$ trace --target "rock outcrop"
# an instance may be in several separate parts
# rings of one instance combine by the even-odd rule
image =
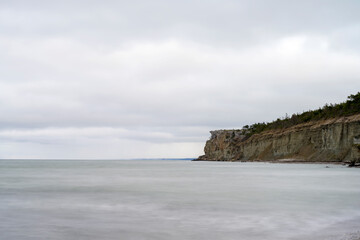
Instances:
[[[289,128],[283,129],[264,131],[259,134],[255,134],[250,137],[246,137],[246,130],[221,130],[211,131],[211,138],[207,141],[204,149],[205,155],[199,157],[197,160],[219,161],[293,161],[316,162],[355,162],[360,160],[360,114],[351,116],[336,118],[319,121],[314,121],[296,125]]]

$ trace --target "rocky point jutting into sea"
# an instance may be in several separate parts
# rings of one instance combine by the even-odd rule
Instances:
[[[261,131],[259,133],[249,134],[249,128],[245,128],[237,130],[219,130],[211,131],[211,137],[206,143],[204,150],[205,154],[195,160],[216,161],[266,161],[289,162],[293,161],[306,162],[347,162],[353,164],[360,161],[360,114],[356,114],[328,118],[317,120],[312,120],[286,127],[270,129]],[[357,104],[354,107],[354,101],[358,104],[360,93],[356,95],[350,95],[350,100],[342,104],[326,106],[319,110],[306,112],[313,114],[318,111],[324,115],[324,111],[330,113],[338,111],[337,109],[346,109],[345,105],[349,105],[355,112],[360,111]],[[300,117],[306,113],[295,116]],[[324,109],[329,107],[330,110]]]
[[[265,131],[259,134],[255,134],[248,138],[243,134],[243,130],[221,130],[211,131],[211,138],[207,141],[204,150],[206,154],[201,156],[196,160],[227,161],[269,161],[289,159],[311,162],[327,162],[331,161],[336,162],[349,162],[358,160],[360,157],[360,114],[353,116],[310,122],[293,126],[289,128],[283,129]]]

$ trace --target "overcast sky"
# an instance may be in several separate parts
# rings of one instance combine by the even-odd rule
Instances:
[[[173,1],[169,0],[93,1],[89,0],[35,1],[0,0],[0,158],[80,158],[103,159],[171,157],[196,157],[201,154],[210,130],[240,128],[247,124],[270,121],[282,116],[320,107],[326,103],[336,103],[345,101],[347,96],[360,91],[360,0],[330,0],[264,1],[244,0],[193,0]]]

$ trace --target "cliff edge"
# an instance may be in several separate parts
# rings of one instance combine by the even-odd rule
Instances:
[[[287,161],[310,162],[360,162],[360,114],[350,116],[333,118],[324,120],[312,121],[296,125],[286,128],[269,130],[254,134],[249,137],[246,133],[246,129],[234,130],[221,130],[211,131],[211,137],[206,143],[204,150],[205,154],[195,160],[218,161],[275,161],[282,162]]]

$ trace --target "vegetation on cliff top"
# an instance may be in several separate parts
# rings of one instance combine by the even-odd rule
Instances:
[[[327,104],[321,108],[314,110],[304,112],[300,114],[293,114],[291,117],[287,116],[282,119],[278,118],[277,120],[267,123],[256,123],[249,126],[248,124],[242,128],[246,131],[247,138],[254,134],[262,132],[267,130],[287,128],[298,124],[305,123],[311,121],[323,120],[331,118],[339,117],[348,116],[360,113],[360,92],[356,93],[358,94],[348,96],[348,100],[345,102],[337,104]]]

